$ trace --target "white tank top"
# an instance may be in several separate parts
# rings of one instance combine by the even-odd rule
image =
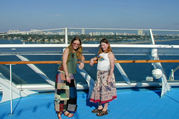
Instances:
[[[109,71],[110,69],[110,63],[108,55],[108,53],[103,53],[99,54],[99,55],[97,67],[98,70],[103,71]]]

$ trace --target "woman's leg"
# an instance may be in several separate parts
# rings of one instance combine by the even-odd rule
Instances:
[[[58,119],[63,119],[61,117],[61,113],[60,112],[56,114],[58,114]]]
[[[105,103],[104,106],[103,111],[107,111],[108,109],[108,103]]]
[[[69,101],[68,99],[66,108],[67,112],[65,112],[69,114],[66,116],[71,117],[73,116],[71,113],[75,113],[75,112],[77,108],[77,94],[75,80],[71,80],[71,83],[67,83],[69,82],[65,83],[69,86]],[[68,113],[69,111],[70,113]]]
[[[68,89],[65,82],[63,81],[65,80],[61,80],[60,76],[59,78],[60,73],[57,73],[56,77],[55,88],[55,108],[58,118],[61,119],[61,114],[63,113],[64,109],[65,106],[67,101],[65,100],[68,100],[68,95],[67,97],[63,95],[67,93],[65,92],[68,92]]]
[[[102,104],[100,102],[98,105],[98,110],[102,110],[103,108]]]

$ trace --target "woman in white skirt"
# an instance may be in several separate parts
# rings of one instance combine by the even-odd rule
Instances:
[[[114,60],[115,58],[109,43],[107,39],[106,40],[105,38],[100,41],[100,45],[98,53],[98,56],[91,59],[90,61],[90,65],[93,66],[94,62],[94,61],[98,61],[97,68],[97,80],[95,81],[95,85],[92,93],[90,99],[91,102],[98,103],[98,107],[91,112],[96,113],[97,116],[102,116],[108,114],[108,103],[114,99],[117,98],[116,92],[115,81],[114,72],[113,74],[114,68]]]

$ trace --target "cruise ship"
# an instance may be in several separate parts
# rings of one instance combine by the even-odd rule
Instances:
[[[21,31],[9,32],[0,34],[0,98],[0,119],[58,119],[57,115],[54,108],[54,93],[55,77],[58,67],[61,62],[61,58],[64,48],[68,46],[72,38],[77,35],[81,38],[83,45],[83,53],[86,59],[84,69],[77,69],[77,74],[75,78],[77,81],[77,96],[78,106],[77,111],[71,119],[97,119],[101,118],[106,119],[179,119],[178,109],[179,111],[179,70],[179,30],[155,29],[133,29],[111,28],[58,28],[56,29],[50,29],[26,31],[20,32]],[[92,89],[96,76],[96,65],[92,67],[88,64],[90,59],[96,55],[98,50],[99,42],[101,38],[107,38],[110,42],[114,54],[116,59],[115,64],[115,75],[117,91],[117,99],[109,103],[109,114],[101,117],[96,116],[92,111],[97,106],[89,101],[89,96]],[[62,115],[62,119],[68,119],[68,117]],[[28,36],[27,38],[23,38],[20,36]],[[34,36],[38,37],[37,40]],[[40,36],[46,36],[43,38]]]

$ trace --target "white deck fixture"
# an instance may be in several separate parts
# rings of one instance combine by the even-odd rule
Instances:
[[[79,67],[79,63],[77,66],[77,73],[78,71],[81,75],[86,81],[88,85],[89,91],[89,93],[88,98],[89,98],[92,92],[94,85],[94,79],[83,69],[79,69],[78,65]]]
[[[159,63],[152,63],[152,64],[155,70],[156,69],[160,69],[162,72],[163,73],[160,79],[162,80],[162,86],[161,97],[168,91],[169,91],[171,87],[170,86],[167,82],[167,79],[162,66],[161,63],[157,62]],[[155,48],[154,47],[151,51],[151,59],[154,60],[159,60],[158,54],[158,50]],[[151,28],[150,30],[151,38],[153,46],[154,44],[155,46],[155,42]]]
[[[53,86],[55,86],[55,82],[54,82],[48,78],[48,76],[44,73],[37,67],[33,64],[26,64],[34,71],[41,77],[44,79],[46,80],[44,81],[46,81]],[[30,61],[28,59],[20,55],[16,55],[17,57],[23,61]]]
[[[131,83],[127,75],[119,63],[116,63],[115,65],[122,76],[124,80],[125,80],[128,85],[132,84]]]
[[[10,86],[10,81],[6,78],[5,78],[3,74],[0,73],[0,85],[2,89],[2,91],[3,93],[1,102],[3,102],[11,100],[10,97],[13,99],[14,99],[27,96],[31,94],[37,93],[35,91],[31,91],[26,89],[22,90],[18,89],[15,84],[11,82],[11,88]],[[11,89],[11,92],[10,90]]]

